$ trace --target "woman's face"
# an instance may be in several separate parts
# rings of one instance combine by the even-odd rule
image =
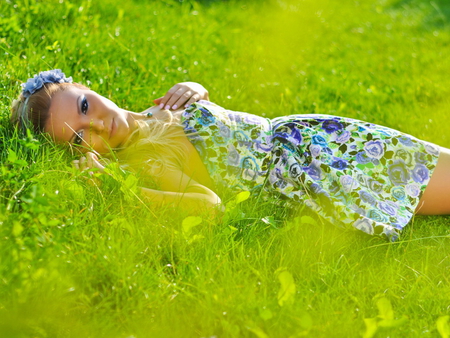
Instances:
[[[49,111],[49,118],[44,129],[57,143],[69,143],[75,145],[81,145],[86,151],[93,150],[101,154],[108,153],[111,149],[121,147],[128,138],[134,129],[134,119],[128,112],[120,108],[110,100],[97,94],[97,93],[88,89],[71,86],[65,90],[54,93]]]

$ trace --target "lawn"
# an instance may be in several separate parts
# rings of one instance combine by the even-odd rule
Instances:
[[[256,203],[242,195],[224,197],[229,209],[223,217],[213,218],[203,215],[188,217],[170,208],[157,209],[134,193],[135,176],[98,177],[102,186],[93,185],[86,174],[77,172],[70,165],[71,156],[42,136],[15,132],[8,121],[10,103],[20,92],[20,84],[39,71],[56,68],[129,110],[142,111],[178,81],[200,81],[209,91],[211,100],[227,108],[271,117],[294,113],[320,113],[347,116],[385,125],[450,148],[450,3],[446,0],[259,0],[248,1],[42,0],[0,0],[0,338],[29,338],[256,337],[450,337],[450,218],[444,216],[416,217],[396,243],[326,224],[303,208],[294,214],[270,203]]]

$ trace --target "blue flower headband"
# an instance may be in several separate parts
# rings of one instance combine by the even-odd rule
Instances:
[[[27,105],[30,96],[39,90],[43,87],[45,83],[72,83],[72,77],[66,78],[64,73],[59,69],[50,70],[41,72],[33,77],[28,79],[26,83],[21,84],[22,88],[22,95],[25,99],[24,103],[21,108],[22,108],[19,113],[19,117],[24,123],[28,123]]]
[[[29,97],[37,91],[42,88],[45,83],[72,83],[72,77],[66,78],[64,73],[59,69],[55,69],[53,70],[45,71],[41,72],[33,78],[29,78],[26,83],[21,85],[23,89],[22,94],[25,98]]]

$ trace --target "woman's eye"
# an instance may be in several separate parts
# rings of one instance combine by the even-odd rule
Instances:
[[[89,107],[89,105],[85,96],[82,100],[81,105],[81,112],[86,115],[87,113],[87,111]]]
[[[75,137],[74,140],[74,144],[79,145],[81,145],[83,140],[83,136],[84,132],[82,131],[78,132],[77,132]]]

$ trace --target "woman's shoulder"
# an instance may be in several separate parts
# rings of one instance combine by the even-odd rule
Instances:
[[[185,109],[183,113],[188,116],[194,114],[203,114],[214,115],[220,117],[224,117],[228,119],[235,120],[245,119],[250,121],[261,120],[267,120],[267,118],[257,115],[245,112],[228,109],[221,106],[213,102],[204,100],[200,100],[190,105],[190,106]]]
[[[205,100],[200,100],[198,101],[193,103],[184,110],[186,111],[200,109],[202,108],[206,110],[210,110],[213,112],[221,111],[225,111],[225,108],[224,108],[217,104],[213,102]]]
[[[210,101],[201,100],[190,105],[182,114],[182,122],[193,124],[199,124],[204,127],[213,124],[221,126],[233,126],[233,128],[244,128],[246,129],[251,126],[260,126],[265,129],[270,128],[270,120],[264,117],[244,112],[230,110]]]

